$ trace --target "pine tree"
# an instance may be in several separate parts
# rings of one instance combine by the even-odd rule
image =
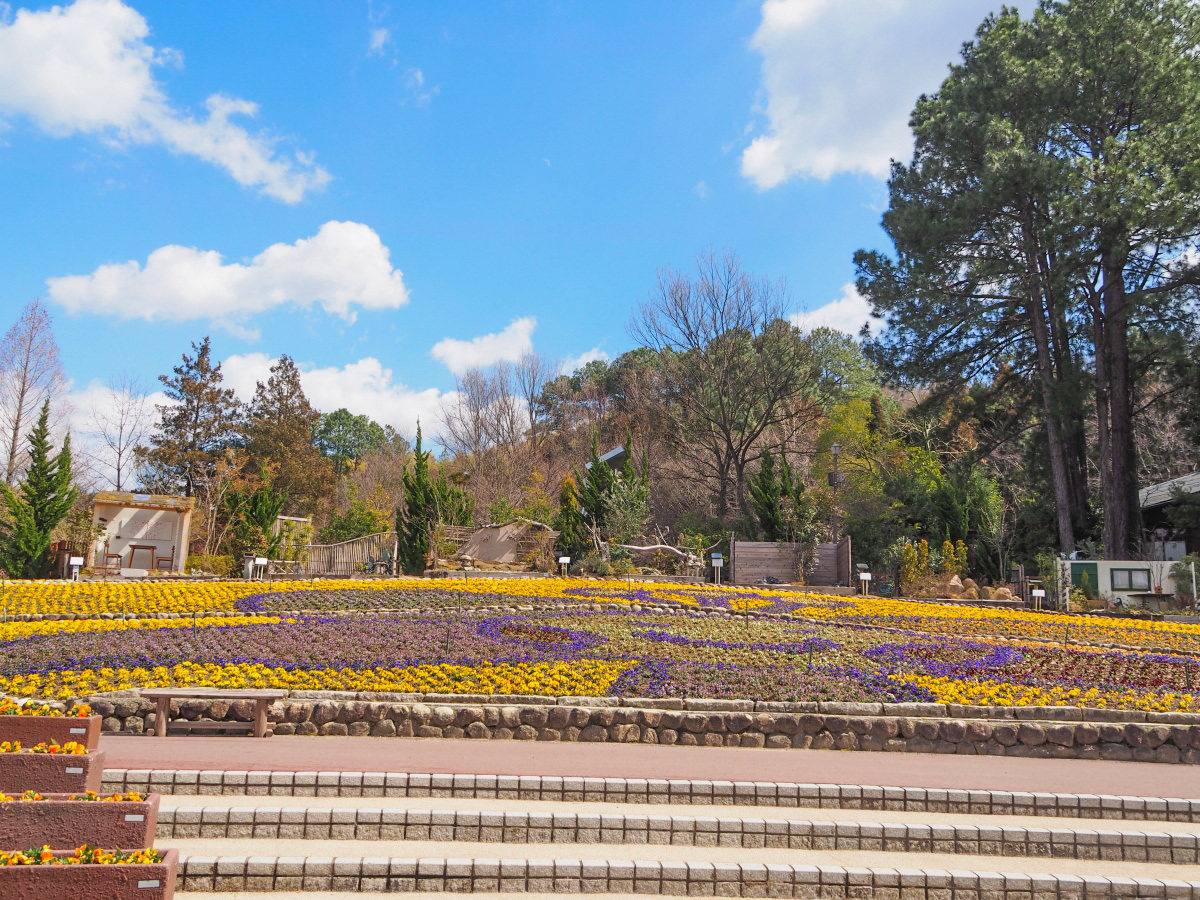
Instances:
[[[283,355],[271,368],[267,383],[259,382],[248,410],[247,447],[251,469],[269,471],[272,489],[287,495],[288,514],[311,515],[321,501],[330,495],[333,484],[333,467],[314,442],[314,435],[321,422],[321,415],[309,402],[302,388],[299,371],[290,357]]]
[[[38,421],[29,436],[29,469],[15,492],[7,483],[0,486],[9,521],[0,525],[0,565],[12,578],[42,578],[52,569],[53,561],[48,552],[54,530],[72,509],[78,492],[71,482],[71,457],[69,437],[65,438],[60,452],[51,459],[49,436],[49,400],[43,403]]]
[[[424,571],[430,547],[432,530],[437,521],[437,501],[434,485],[430,475],[429,462],[430,452],[422,450],[422,432],[418,421],[413,467],[403,473],[403,484],[405,499],[405,508],[397,514],[398,554],[400,562],[407,574],[419,574]]]
[[[173,369],[173,376],[159,376],[170,403],[158,407],[160,422],[145,460],[169,481],[168,487],[190,497],[203,490],[221,453],[238,442],[237,427],[242,409],[232,389],[223,386],[220,364],[212,364],[210,339],[206,336],[199,344],[193,343],[194,357],[183,356],[182,364]]]

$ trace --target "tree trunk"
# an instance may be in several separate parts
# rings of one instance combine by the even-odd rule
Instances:
[[[1141,516],[1138,489],[1136,448],[1132,432],[1132,393],[1129,371],[1128,328],[1128,305],[1123,278],[1124,266],[1109,254],[1103,260],[1103,305],[1107,341],[1103,344],[1097,343],[1097,354],[1107,355],[1108,397],[1110,420],[1110,452],[1112,508],[1106,502],[1105,517],[1111,524],[1112,545],[1110,558],[1128,559],[1141,542]]]
[[[1057,389],[1044,301],[1039,277],[1038,254],[1032,247],[1033,241],[1031,230],[1027,224],[1025,241],[1027,266],[1026,309],[1035,346],[1050,464],[1060,550],[1068,554],[1075,551],[1075,537],[1069,478],[1057,400]]]

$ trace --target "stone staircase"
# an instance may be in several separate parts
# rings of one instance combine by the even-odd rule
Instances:
[[[163,792],[158,845],[179,848],[182,898],[274,892],[277,897],[367,892],[530,892],[912,900],[1085,900],[1123,897],[1200,898],[1200,801],[1111,796],[782,783],[378,773],[109,770],[104,789]]]

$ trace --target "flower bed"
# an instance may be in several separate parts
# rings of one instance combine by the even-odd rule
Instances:
[[[103,797],[97,794],[45,794],[27,792],[19,798],[10,798],[0,795],[0,847],[21,847],[45,843],[53,847],[76,846],[82,844],[106,847],[147,847],[153,843],[161,795],[120,794]]]
[[[7,900],[44,900],[63,897],[102,897],[106,900],[170,900],[174,895],[178,862],[178,851],[141,850],[137,851],[103,850],[82,846],[72,851],[43,848],[24,851],[0,852],[0,895]]]
[[[618,695],[649,697],[702,697],[777,701],[933,702],[1007,706],[1056,705],[1159,711],[1200,711],[1199,625],[1072,616],[755,589],[703,586],[633,585],[584,579],[474,580],[449,587],[417,579],[326,583],[279,583],[274,591],[247,584],[161,585],[174,604],[187,606],[187,589],[203,587],[236,611],[224,616],[174,619],[36,621],[0,625],[0,690],[14,695],[62,700],[144,687],[180,686],[464,694]],[[115,731],[134,718],[131,710],[105,713],[104,728]],[[0,736],[7,720],[44,717],[0,716]]]
[[[104,752],[99,750],[89,752],[80,745],[39,745],[26,749],[14,742],[2,742],[0,746],[0,792],[17,793],[32,790],[48,793],[82,793],[99,789],[103,768]]]

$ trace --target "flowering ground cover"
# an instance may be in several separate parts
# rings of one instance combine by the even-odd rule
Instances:
[[[61,700],[119,689],[172,685],[409,692],[743,698],[774,700],[932,701],[990,705],[1072,705],[1153,710],[1200,710],[1200,659],[1200,626],[1098,618],[753,589],[628,584],[581,579],[432,581],[399,579],[352,582],[141,584],[142,613],[221,607],[231,615],[176,619],[157,618],[44,620],[0,623],[0,691],[16,696]],[[108,584],[50,587],[55,604],[73,608],[131,601]],[[0,598],[15,590],[29,596],[37,582],[0,587]],[[693,615],[714,612],[750,613],[746,615]]]
[[[571,580],[513,581],[434,587],[428,582],[376,582],[369,586],[243,593],[232,601],[243,615],[178,619],[40,621],[0,625],[0,687],[8,694],[61,699],[133,687],[187,685],[366,691],[579,695],[743,697],[770,700],[930,700],[979,704],[1115,706],[1144,709],[1199,709],[1191,690],[1200,673],[1196,660],[1174,651],[1198,639],[1195,627],[1128,622],[884,601],[727,589],[631,586]],[[772,611],[787,617],[699,617],[646,610],[645,604],[666,602],[690,610]],[[601,609],[521,609],[547,599],[573,605],[600,600]],[[1108,649],[1103,644],[1155,646],[1158,652]],[[407,607],[427,611],[417,617],[387,611]],[[507,615],[479,610],[481,606],[521,610]],[[307,611],[286,617],[269,613],[285,609]],[[1075,631],[1071,645],[1065,644],[1067,626]]]

